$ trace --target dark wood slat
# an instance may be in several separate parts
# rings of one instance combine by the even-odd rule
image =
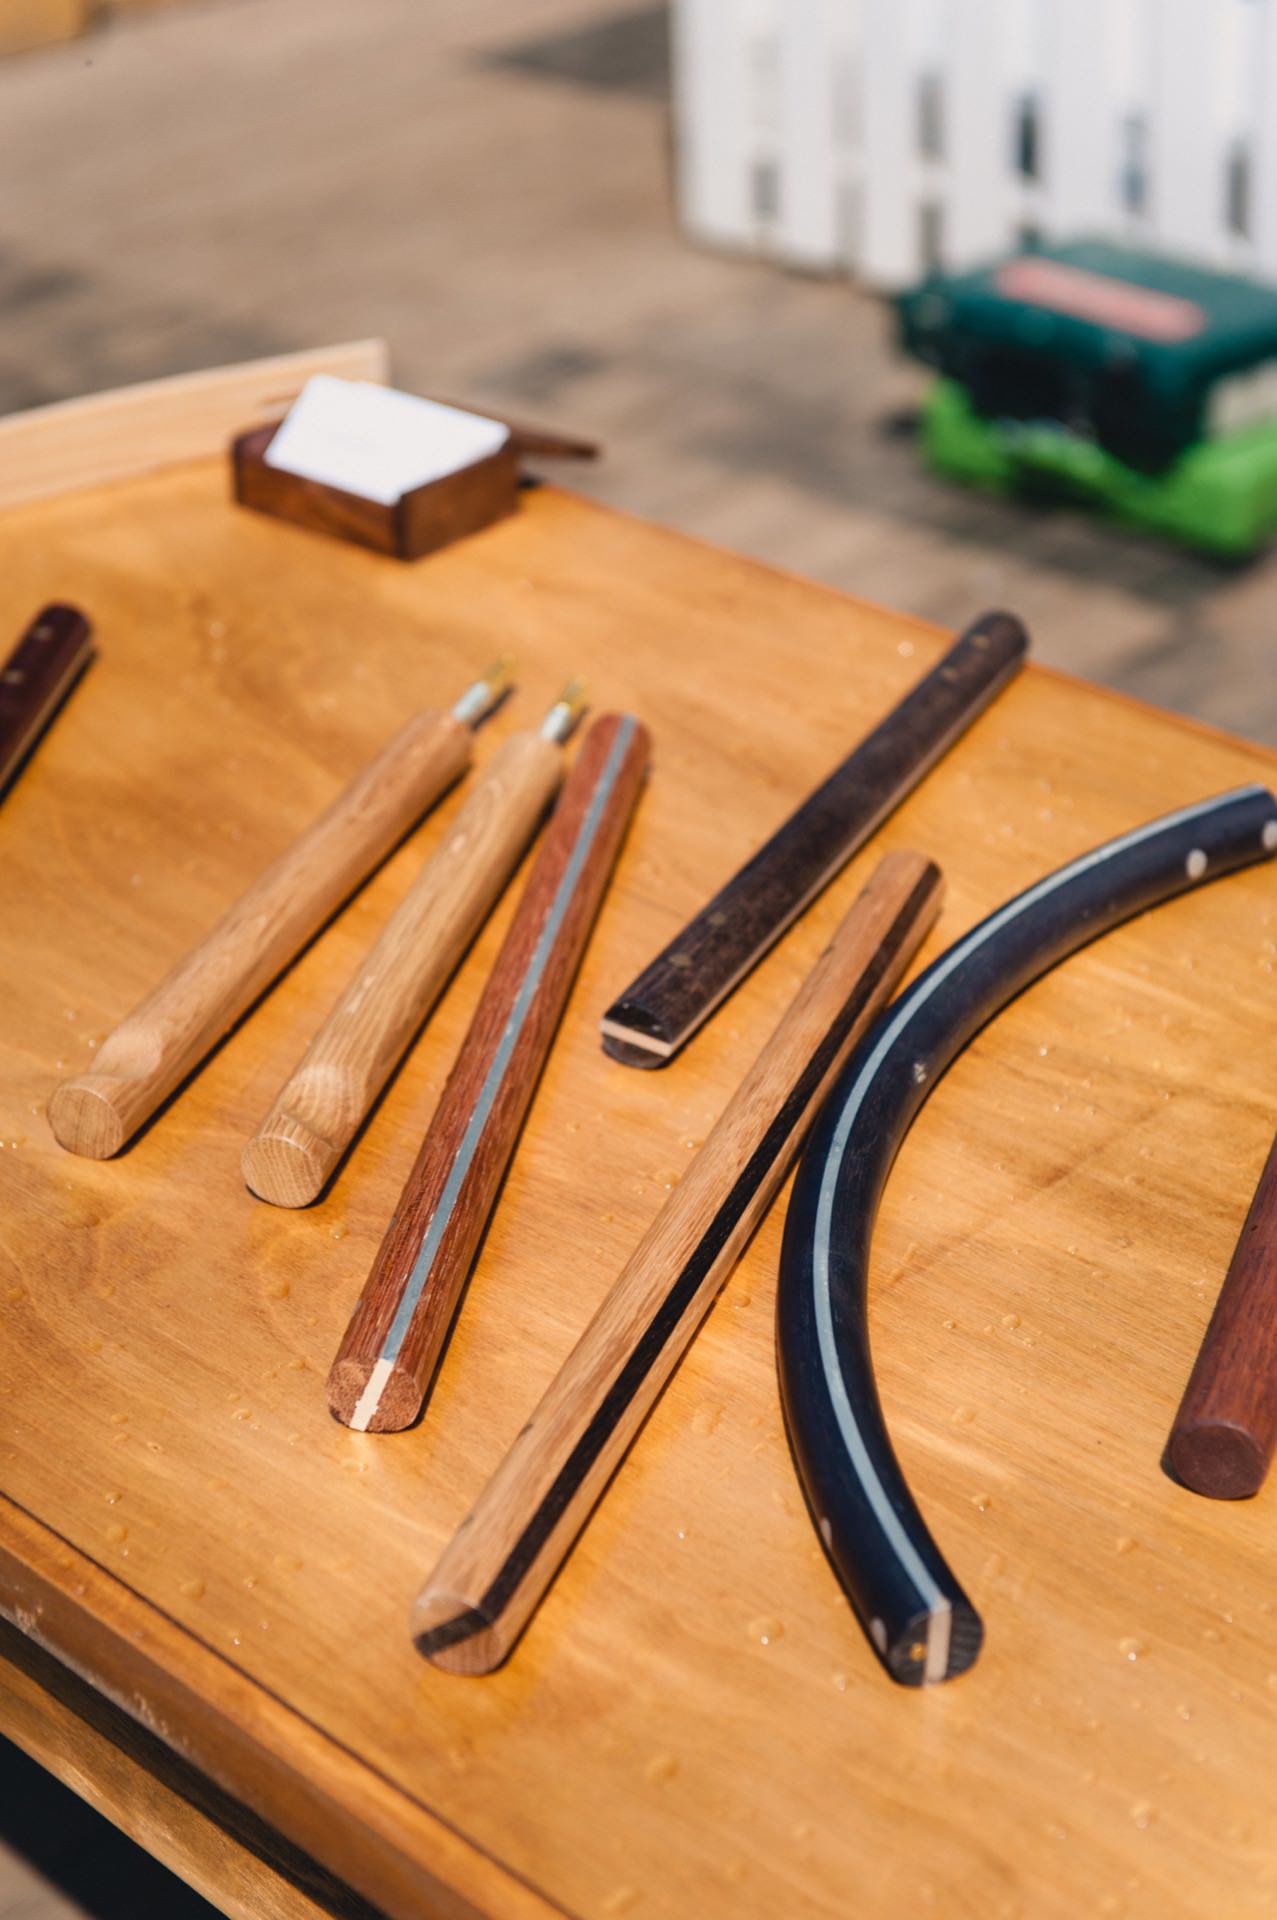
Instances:
[[[1028,634],[1015,616],[994,611],[978,619],[939,662],[801,805],[607,1010],[601,1028],[604,1050],[624,1064],[652,1069],[667,1064],[877,828],[1022,666],[1028,648]]]
[[[329,1408],[343,1423],[372,1431],[398,1430],[416,1420],[437,1367],[460,1297],[548,1052],[643,781],[651,746],[645,727],[628,716],[604,715],[593,723],[584,741],[443,1095],[334,1361],[328,1380]]]
[[[43,731],[94,653],[90,625],[86,617],[73,606],[54,604],[45,607],[30,624],[0,671],[0,797],[5,792]]]
[[[1277,1144],[1274,1140],[1172,1429],[1168,1454],[1175,1473],[1193,1491],[1220,1500],[1255,1495],[1265,1479],[1277,1440]]]

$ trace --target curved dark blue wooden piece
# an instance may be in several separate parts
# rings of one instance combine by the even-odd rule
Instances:
[[[882,1189],[901,1142],[933,1087],[976,1032],[1032,981],[1093,938],[1139,912],[1277,851],[1277,800],[1262,786],[1249,786],[1164,816],[1075,860],[1009,901],[949,949],[882,1015],[839,1077],[804,1151],[785,1226],[778,1300],[778,1349],[781,1391],[791,1444],[810,1508],[831,1563],[891,1677],[915,1687],[952,1678],[975,1662],[983,1638],[982,1622],[927,1529],[891,1448],[874,1378],[867,1329],[866,1288],[871,1236]]]

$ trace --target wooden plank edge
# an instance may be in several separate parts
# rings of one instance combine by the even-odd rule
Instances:
[[[35,1762],[233,1920],[381,1920],[376,1910],[283,1840],[257,1816],[224,1793],[7,1622],[0,1620],[0,1732]]]
[[[289,1842],[394,1920],[493,1920],[562,1920],[563,1911],[494,1858],[146,1600],[9,1500],[0,1495],[0,1616],[231,1798],[250,1807]]]
[[[0,510],[66,492],[148,474],[187,461],[228,453],[233,437],[285,414],[308,378],[320,373],[384,383],[389,375],[386,341],[376,337],[179,375],[50,404],[0,418]]]

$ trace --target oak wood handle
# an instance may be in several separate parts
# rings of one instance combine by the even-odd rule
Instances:
[[[50,1125],[62,1147],[88,1157],[104,1158],[116,1153],[226,1032],[470,761],[471,733],[451,712],[434,708],[415,717],[294,844],[248,890],[196,948],[184,957],[105,1041],[91,1071],[59,1085],[49,1104]]]
[[[938,910],[942,886],[937,868],[915,855],[898,852],[882,862],[578,1342],[432,1574],[416,1603],[412,1628],[418,1649],[437,1664],[463,1674],[488,1671],[505,1659],[774,1195],[829,1084],[877,1008],[887,999]]]
[[[246,1184],[262,1198],[279,1206],[302,1207],[317,1198],[512,872],[559,784],[564,761],[559,744],[529,731],[510,738],[495,753],[443,841],[426,864],[321,1027],[245,1150],[242,1163]]]
[[[336,1418],[363,1431],[402,1429],[417,1417],[439,1360],[459,1299],[562,1012],[642,783],[651,746],[646,729],[630,716],[604,715],[587,732],[443,1095],[339,1348],[328,1381],[329,1406]]]
[[[1168,1455],[1177,1476],[1194,1492],[1221,1500],[1255,1495],[1264,1481],[1277,1441],[1277,1143],[1275,1139],[1260,1179],[1172,1429]]]
[[[47,605],[31,623],[0,670],[0,795],[6,788],[94,652],[90,624],[83,614],[69,605]]]

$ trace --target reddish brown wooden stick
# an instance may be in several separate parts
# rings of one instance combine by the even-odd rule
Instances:
[[[358,1430],[397,1431],[417,1418],[438,1363],[461,1293],[557,1026],[644,777],[650,746],[647,730],[630,716],[605,715],[594,722],[584,741],[445,1090],[337,1354],[327,1384],[333,1416]]]
[[[0,670],[0,794],[3,793],[93,653],[90,623],[77,609],[64,605],[49,605],[36,616]]]
[[[1170,1435],[1169,1457],[1176,1474],[1190,1489],[1214,1499],[1234,1499],[1254,1495],[1263,1483],[1277,1440],[1277,1144],[1273,1143]]]

